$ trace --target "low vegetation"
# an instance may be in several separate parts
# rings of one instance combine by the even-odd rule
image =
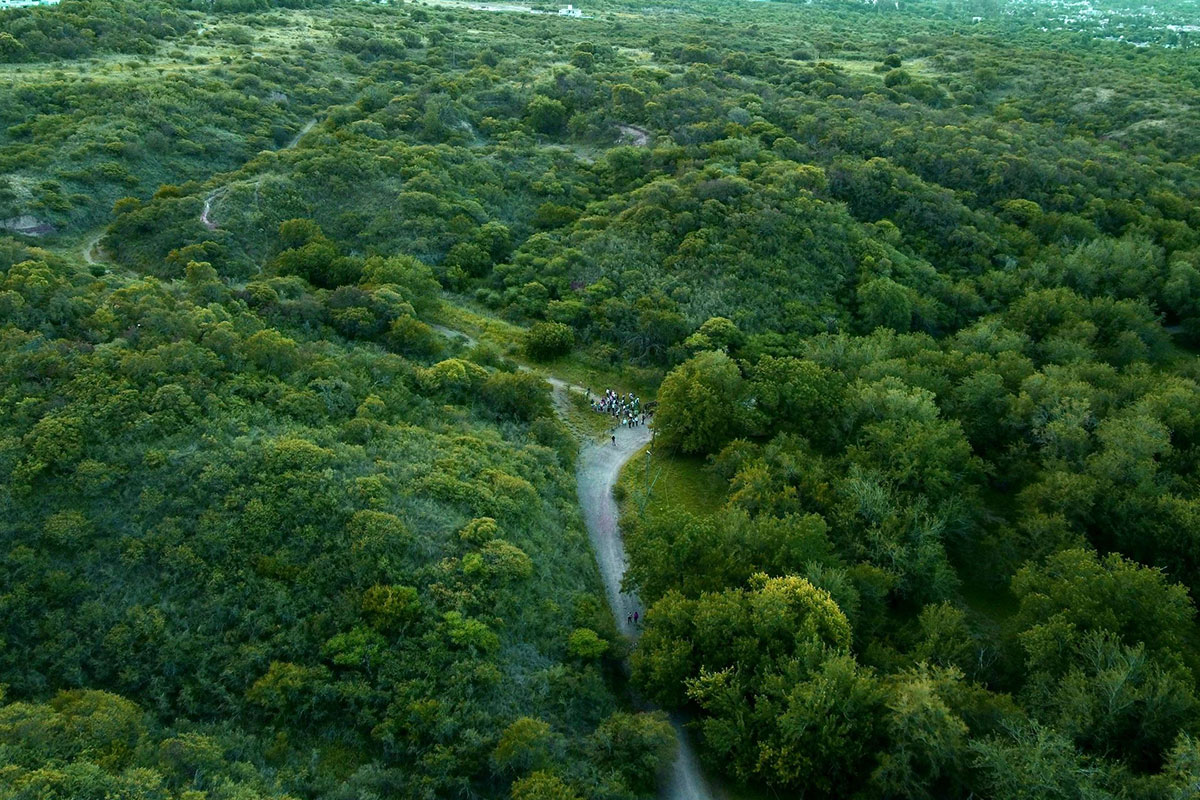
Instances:
[[[0,226],[0,379],[0,797],[648,798],[675,745],[664,714],[635,710],[622,662],[630,644],[616,633],[576,506],[575,453],[610,422],[569,392],[556,408],[535,367],[596,393],[610,387],[656,399],[653,453],[630,462],[621,483],[631,586],[646,604],[644,632],[632,656],[633,691],[689,718],[703,759],[732,791],[818,798],[1186,798],[1200,780],[1197,627],[1200,419],[1200,195],[1195,8],[1181,1],[1138,10],[1099,0],[1077,14],[1058,2],[702,2],[681,6],[599,0],[580,18],[441,3],[68,0],[0,15]]]

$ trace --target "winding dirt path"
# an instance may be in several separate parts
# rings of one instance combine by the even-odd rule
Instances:
[[[315,118],[309,120],[302,128],[288,143],[282,150],[289,150],[297,146],[300,141],[315,125],[317,120]]]
[[[584,442],[577,461],[577,490],[581,509],[618,629],[636,643],[641,634],[639,628],[626,620],[635,610],[644,616],[645,608],[635,593],[622,591],[621,586],[628,562],[618,523],[619,513],[613,491],[623,466],[651,442],[652,435],[649,426],[629,428],[618,426],[613,434],[614,440]],[[678,745],[676,758],[658,795],[664,800],[713,800],[715,796],[703,774],[694,749],[680,718],[673,715],[671,719]],[[561,415],[569,386],[559,379],[548,377],[556,396],[556,407]]]
[[[212,207],[215,201],[219,199],[227,192],[232,184],[226,184],[215,189],[205,198],[200,221],[210,231],[217,230],[219,226],[211,217]],[[292,149],[298,145],[301,140],[315,125],[317,121],[315,118],[309,120],[293,138],[283,147],[275,152],[281,152]],[[258,180],[261,184],[261,176]]]
[[[209,230],[216,230],[218,225],[210,219],[210,214],[213,202],[221,196],[228,190],[228,186],[222,186],[208,195],[205,199],[201,216],[201,223]]]
[[[616,441],[584,443],[577,461],[577,485],[580,504],[612,609],[621,632],[635,640],[639,637],[640,631],[626,620],[627,615],[645,610],[635,594],[622,592],[620,586],[627,567],[627,559],[618,524],[619,514],[613,491],[622,467],[651,441],[651,432],[648,426],[629,428],[618,426],[614,434]]]
[[[632,140],[633,146],[642,147],[648,146],[651,136],[650,132],[643,128],[636,126],[625,124],[619,124],[618,127],[622,135],[622,140],[627,138]]]
[[[436,332],[452,342],[458,339],[465,340],[465,344],[468,348],[473,347],[476,343],[476,339],[464,333],[439,324],[431,324],[430,327]]]
[[[652,434],[648,426],[629,428],[617,426],[611,436],[602,441],[586,440],[582,444],[576,467],[577,492],[581,509],[608,598],[618,629],[636,643],[641,634],[639,628],[626,620],[635,611],[644,615],[645,610],[636,594],[620,590],[627,567],[627,558],[618,523],[619,513],[613,491],[623,466],[642,450],[651,440]],[[660,787],[660,800],[719,800],[702,771],[681,717],[672,714],[671,723],[676,733],[678,747],[675,760]],[[568,412],[571,392],[582,393],[580,387],[552,376],[543,376],[552,388],[552,399],[556,412],[565,420]],[[447,339],[463,338],[468,346],[473,346],[476,340],[464,333],[435,323],[432,328]]]
[[[99,247],[99,243],[105,234],[105,230],[103,229],[87,241],[83,246],[81,252],[84,261],[90,266],[102,263],[103,255],[102,251]]]

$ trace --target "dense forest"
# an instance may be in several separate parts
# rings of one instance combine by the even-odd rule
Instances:
[[[551,4],[66,0],[54,7],[0,10],[0,267],[0,798],[481,798],[611,800],[653,797],[677,747],[668,712],[683,722],[725,797],[1185,800],[1200,793],[1200,216],[1200,16],[1193,4],[976,0],[649,3],[601,0],[568,17]],[[614,623],[577,503],[576,457],[605,424],[553,399],[543,372],[590,385],[652,389],[654,446],[620,484],[629,587],[646,605],[636,643]]]

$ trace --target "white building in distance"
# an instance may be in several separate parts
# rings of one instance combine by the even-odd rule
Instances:
[[[61,0],[0,0],[0,10],[30,7],[37,6],[51,6],[58,5]]]

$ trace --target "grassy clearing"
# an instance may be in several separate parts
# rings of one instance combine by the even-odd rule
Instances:
[[[720,478],[708,470],[703,459],[655,452],[651,445],[629,461],[623,469],[617,485],[617,494],[623,516],[632,520],[638,518],[646,492],[646,484],[651,484],[649,497],[645,502],[645,513],[649,515],[672,509],[681,509],[697,515],[712,514],[719,510],[726,500],[727,486]],[[645,455],[650,450],[649,462]]]
[[[506,356],[520,360],[520,346],[524,333],[524,328],[478,312],[465,306],[459,298],[448,298],[430,318],[431,322],[462,332],[478,342],[496,347]]]
[[[595,440],[607,437],[615,424],[610,416],[593,412],[584,390],[590,390],[592,396],[603,393],[605,388],[613,388],[621,392],[633,392],[646,400],[653,400],[662,376],[661,371],[634,367],[616,368],[597,366],[578,352],[546,362],[534,362],[527,358],[522,348],[525,328],[488,315],[472,307],[462,298],[448,298],[429,319],[433,323],[464,334],[479,343],[493,347],[506,357],[537,373],[563,380],[569,384],[568,401],[562,409],[568,427],[582,440]]]
[[[478,341],[496,347],[502,354],[540,373],[550,375],[574,385],[590,389],[593,394],[602,393],[606,387],[623,392],[631,391],[646,400],[652,400],[662,379],[662,370],[623,365],[615,367],[597,364],[588,360],[585,354],[576,351],[567,356],[544,362],[533,362],[521,350],[526,328],[499,319],[473,307],[462,298],[453,297],[446,300],[430,321],[464,333]]]
[[[602,439],[608,436],[613,427],[612,418],[606,415],[593,411],[586,396],[578,392],[572,392],[568,395],[569,401],[566,411],[567,423],[581,439],[594,440]]]
[[[661,371],[629,366],[608,367],[590,363],[580,354],[574,353],[565,357],[546,362],[530,363],[531,367],[541,372],[553,375],[567,382],[590,389],[593,395],[603,393],[607,387],[620,392],[633,392],[645,401],[653,400],[662,377]]]
[[[818,62],[831,64],[846,73],[852,75],[874,77],[881,81],[890,68],[879,70],[880,64],[879,60],[863,59],[829,58],[821,58]],[[903,61],[901,68],[912,76],[928,79],[939,73],[926,59],[913,59]],[[805,64],[808,62],[795,62],[799,64]]]

